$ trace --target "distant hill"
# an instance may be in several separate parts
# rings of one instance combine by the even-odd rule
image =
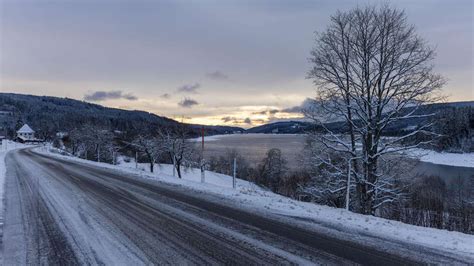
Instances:
[[[0,135],[6,135],[13,136],[16,130],[26,122],[39,133],[40,137],[51,138],[59,131],[67,131],[85,124],[97,125],[108,129],[121,131],[131,135],[160,127],[177,125],[181,123],[174,120],[143,111],[134,111],[105,107],[100,105],[72,99],[47,96],[38,96],[8,93],[0,93]],[[223,126],[204,126],[206,135],[229,134],[236,132],[251,133],[301,134],[313,130],[323,130],[310,122],[300,121],[282,121],[258,126],[245,130],[239,127]],[[428,105],[420,109],[420,113],[426,113],[449,108],[474,107],[474,100],[464,102],[440,103]],[[408,131],[420,123],[424,119],[411,119],[392,125],[386,129],[385,135],[394,135]],[[325,125],[335,132],[344,132],[346,126],[341,122],[332,122]],[[199,135],[202,125],[188,124],[194,136]]]
[[[267,124],[251,128],[246,130],[246,133],[289,134],[302,134],[309,131],[316,130],[323,131],[323,127],[314,125],[313,123],[301,121],[282,121]],[[412,130],[418,125],[429,118],[418,118],[416,119],[407,119],[391,125],[385,130],[385,135],[395,135]],[[464,102],[438,103],[424,106],[417,112],[420,114],[425,114],[442,111],[444,109],[453,108],[474,107],[474,101],[466,101]],[[334,132],[345,132],[345,123],[341,122],[331,122],[324,125]],[[409,108],[406,109],[408,112]]]
[[[247,128],[246,133],[268,133],[289,134],[296,134],[303,133],[309,129],[313,127],[311,123],[307,122],[297,121],[280,121],[282,122],[277,122],[266,124],[248,129]]]
[[[134,134],[156,128],[166,126],[171,126],[179,124],[177,121],[150,113],[143,111],[132,111],[106,107],[96,104],[66,98],[62,98],[47,96],[38,96],[8,93],[0,93],[0,111],[6,111],[8,114],[0,118],[0,126],[6,134],[12,136],[15,130],[19,128],[23,123],[27,123],[40,134],[40,137],[51,138],[59,131],[67,131],[85,124],[90,124],[113,130],[123,131],[127,134]],[[235,131],[244,131],[243,129],[235,127],[217,126],[205,126],[206,134],[222,134],[231,133]],[[189,125],[196,136],[202,126],[198,125]]]

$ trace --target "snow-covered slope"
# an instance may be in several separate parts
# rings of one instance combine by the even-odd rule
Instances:
[[[232,177],[206,171],[206,184],[200,183],[200,171],[196,169],[191,169],[185,173],[183,180],[172,176],[172,165],[161,165],[154,174],[146,172],[146,165],[140,164],[139,169],[135,169],[135,162],[130,162],[115,166],[109,164],[92,162],[70,157],[49,153],[53,156],[57,156],[66,159],[80,161],[86,163],[136,174],[142,177],[175,184],[187,187],[204,195],[212,195],[220,197],[222,201],[235,207],[285,219],[296,219],[300,221],[299,225],[316,230],[326,230],[333,235],[344,234],[350,234],[355,239],[371,239],[371,243],[363,243],[377,246],[381,240],[394,242],[403,245],[414,245],[419,247],[428,248],[440,253],[454,253],[460,256],[474,259],[474,236],[457,232],[421,227],[376,217],[358,214],[340,209],[293,200],[262,189],[249,182],[242,180],[238,180],[236,189],[232,188]],[[47,151],[39,149],[40,152],[48,153]]]

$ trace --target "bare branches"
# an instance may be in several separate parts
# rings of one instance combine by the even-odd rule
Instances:
[[[382,156],[410,148],[411,147],[399,147],[401,142],[412,135],[425,132],[429,129],[430,124],[422,124],[413,132],[389,141],[383,141],[383,132],[390,125],[406,119],[419,118],[433,114],[419,114],[419,106],[438,100],[437,93],[446,81],[440,76],[433,73],[434,50],[426,44],[424,40],[416,34],[414,27],[408,23],[404,12],[385,5],[380,8],[373,7],[357,8],[347,12],[339,12],[331,18],[331,23],[325,31],[318,34],[315,47],[311,52],[310,62],[314,65],[308,74],[308,78],[312,79],[317,89],[317,100],[320,107],[318,111],[323,114],[326,119],[330,118],[345,122],[347,126],[347,136],[343,137],[336,134],[322,124],[327,133],[321,137],[321,144],[334,152],[344,153],[357,160],[353,167],[354,175],[358,177],[357,190],[362,213],[373,213],[381,204],[392,201],[378,199],[377,182],[384,177],[383,169],[378,167],[378,160]],[[319,116],[310,114],[311,119]]]

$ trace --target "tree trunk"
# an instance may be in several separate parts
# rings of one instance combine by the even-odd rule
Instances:
[[[177,163],[176,166],[177,173],[179,178],[181,179],[182,177],[181,173],[181,169],[180,165],[181,167],[180,163]]]

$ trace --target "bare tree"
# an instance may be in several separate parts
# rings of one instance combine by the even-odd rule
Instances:
[[[383,139],[383,132],[390,125],[408,119],[431,116],[433,114],[419,114],[418,109],[424,104],[438,100],[437,93],[444,83],[443,77],[433,73],[432,61],[435,54],[433,49],[427,45],[425,41],[417,35],[413,26],[409,25],[404,12],[385,5],[379,8],[370,6],[365,8],[356,8],[347,12],[339,12],[331,18],[331,23],[326,31],[317,36],[316,45],[311,52],[310,62],[314,65],[308,75],[314,82],[317,88],[317,100],[320,105],[317,113],[312,112],[306,113],[325,128],[327,134],[321,135],[321,144],[333,151],[345,154],[348,167],[346,173],[354,179],[356,188],[355,192],[357,197],[356,208],[361,213],[374,214],[378,206],[385,202],[375,198],[385,193],[379,193],[387,188],[385,174],[379,166],[381,158],[388,154],[400,152],[424,144],[419,142],[409,146],[400,146],[402,141],[416,134],[429,134],[430,123],[420,124],[415,131],[391,139]],[[323,125],[329,119],[344,121],[347,129],[344,135],[338,135]],[[320,120],[322,115],[326,120]]]
[[[168,154],[173,164],[173,174],[177,173],[179,178],[182,178],[182,174],[181,167],[183,166],[187,167],[192,165],[195,161],[194,154],[195,156],[195,149],[194,144],[189,139],[189,132],[187,128],[182,125],[178,125],[173,128],[169,128],[163,129],[159,131],[160,139],[163,151]]]
[[[257,183],[267,186],[273,191],[278,192],[279,184],[288,170],[286,165],[287,163],[285,159],[282,156],[281,150],[276,148],[271,148],[273,149],[268,150],[266,156],[258,166],[258,171],[259,175],[257,178]]]
[[[150,168],[150,172],[153,173],[154,171],[154,166],[157,161],[159,157],[163,152],[161,141],[160,139],[155,136],[146,134],[148,135],[139,135],[133,140],[132,145],[134,148],[141,152],[145,154],[148,160]]]

